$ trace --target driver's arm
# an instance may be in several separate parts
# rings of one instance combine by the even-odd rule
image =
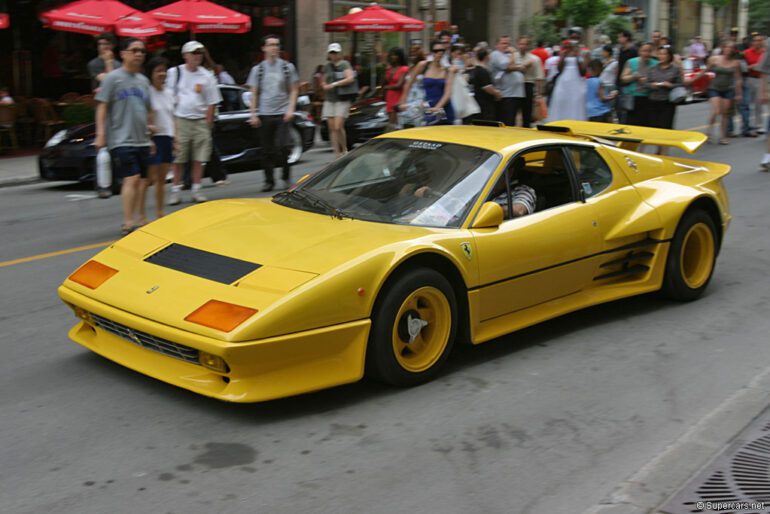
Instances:
[[[521,184],[515,187],[512,192],[512,202],[513,216],[516,217],[524,216],[532,213],[535,211],[536,207],[537,196],[535,191],[532,187]]]

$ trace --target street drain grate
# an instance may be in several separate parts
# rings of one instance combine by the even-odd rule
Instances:
[[[745,428],[731,444],[710,464],[661,507],[659,511],[668,514],[683,514],[717,512],[725,514],[764,514],[770,512],[770,411],[766,411]]]

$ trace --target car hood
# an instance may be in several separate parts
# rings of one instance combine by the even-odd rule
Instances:
[[[319,274],[323,273],[375,249],[432,233],[434,229],[336,218],[327,215],[303,211],[276,204],[269,199],[212,201],[211,202],[186,209],[146,226],[143,231],[162,239],[209,252],[263,265]]]
[[[343,219],[296,210],[261,200],[226,200],[198,205],[167,216],[120,240],[94,257],[96,261],[115,270],[115,275],[94,290],[67,279],[60,292],[66,300],[69,290],[91,299],[95,314],[109,315],[109,311],[100,311],[98,304],[111,306],[127,313],[201,335],[232,341],[254,340],[362,319],[368,315],[374,296],[357,294],[374,291],[405,245],[414,245],[414,238],[434,233],[436,229],[390,225]],[[225,333],[188,321],[185,317],[212,299],[255,309],[258,313],[230,333]]]

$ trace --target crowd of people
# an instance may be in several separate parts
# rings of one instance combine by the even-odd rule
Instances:
[[[733,131],[733,113],[741,113],[742,135],[752,137],[764,132],[762,109],[767,100],[767,76],[770,72],[764,37],[754,33],[748,41],[738,42],[736,32],[710,51],[697,36],[680,56],[658,30],[648,42],[636,43],[628,31],[620,31],[613,46],[608,35],[599,35],[594,48],[585,47],[580,31],[573,31],[557,45],[533,44],[530,37],[499,36],[492,47],[485,41],[470,47],[456,31],[441,32],[425,54],[420,46],[389,49],[380,85],[386,105],[390,130],[409,126],[470,123],[481,120],[529,128],[535,121],[582,120],[619,123],[673,129],[677,105],[687,96],[687,86],[706,75],[711,77],[708,93],[710,103],[709,134],[715,143],[728,144]],[[182,47],[183,64],[171,68],[164,58],[154,58],[145,66],[146,49],[140,39],[127,39],[121,42],[120,59],[114,57],[111,37],[98,38],[99,56],[89,64],[98,102],[96,146],[109,148],[114,176],[123,180],[124,234],[146,222],[144,207],[146,187],[156,184],[157,216],[163,216],[164,178],[173,163],[173,182],[168,204],[180,203],[182,174],[189,160],[192,178],[192,201],[206,201],[200,190],[201,177],[212,150],[212,128],[218,103],[222,100],[216,84],[235,82],[221,66],[214,65],[200,41],[190,41]],[[291,179],[285,149],[289,122],[293,117],[299,93],[299,77],[293,64],[280,58],[280,39],[269,35],[262,40],[263,59],[252,68],[246,83],[251,90],[251,126],[258,128],[265,157],[265,192],[275,189],[274,167],[281,167],[285,187]],[[362,90],[355,67],[344,57],[340,43],[329,44],[326,63],[319,66],[313,79],[317,99],[322,99],[321,117],[327,122],[332,150],[338,158],[347,152],[345,120]],[[770,171],[770,138],[761,168]],[[691,60],[697,72],[685,74],[684,60]]]

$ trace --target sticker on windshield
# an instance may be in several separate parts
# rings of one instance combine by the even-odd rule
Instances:
[[[409,148],[421,149],[428,150],[435,150],[439,149],[444,145],[441,143],[430,142],[424,141],[414,141],[410,143]]]

